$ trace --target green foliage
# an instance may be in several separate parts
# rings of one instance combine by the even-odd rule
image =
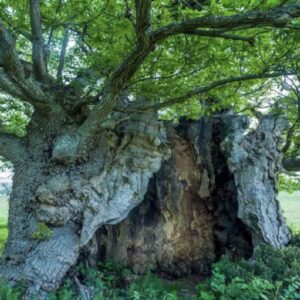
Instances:
[[[8,207],[7,206],[7,199],[2,197],[0,197],[0,258],[2,253],[8,233],[7,222]]]
[[[226,256],[213,266],[213,270],[211,278],[204,283],[198,286],[198,299],[205,300],[213,300],[217,299],[226,300],[231,300],[235,299],[240,300],[258,299],[290,300],[300,299],[300,248],[294,246],[290,246],[279,250],[276,250],[269,246],[262,246],[255,250],[253,258],[249,261],[243,260],[239,262],[232,261]]]
[[[37,223],[36,229],[34,233],[32,235],[32,239],[40,241],[45,241],[50,239],[52,235],[52,230],[44,223]]]
[[[142,277],[135,281],[129,286],[128,291],[128,295],[129,299],[136,300],[154,300],[158,299],[171,300],[175,300],[179,299],[177,295],[176,291],[167,291],[166,285],[158,277],[153,275],[149,269],[145,276]]]
[[[22,299],[22,294],[23,296],[24,290],[22,284],[21,284],[17,287],[10,287],[5,281],[0,278],[0,299],[3,300],[18,300]]]
[[[259,73],[267,70],[294,67],[299,68],[299,50],[297,45],[300,40],[300,31],[283,28],[272,30],[264,28],[246,29],[248,30],[238,30],[232,33],[244,37],[255,37],[255,45],[243,41],[193,35],[179,35],[171,37],[158,44],[128,84],[127,89],[130,94],[143,96],[155,102],[183,94],[194,87],[206,85],[213,81],[226,77],[243,75],[247,73]],[[95,0],[77,1],[41,1],[41,8],[44,38],[49,44],[49,69],[51,74],[55,75],[60,56],[61,44],[66,26],[72,28],[65,61],[64,78],[65,83],[78,84],[74,80],[77,74],[86,76],[87,81],[84,86],[91,93],[96,93],[103,88],[103,84],[135,45],[135,6],[133,0],[123,1],[107,1]],[[179,104],[163,112],[170,120],[184,115],[194,118],[205,113],[211,113],[217,109],[227,107],[240,111],[258,105],[264,98],[263,105],[276,95],[270,95],[270,90],[276,91],[283,86],[283,79],[275,80],[265,79],[233,84],[218,88],[204,95],[204,99],[212,97],[217,99],[217,104],[208,108],[199,103],[198,97],[184,104]],[[234,1],[228,0],[194,1],[152,0],[151,22],[154,29],[167,24],[184,21],[191,18],[215,15],[222,16],[244,13],[251,10],[266,10],[281,4],[293,2],[280,0],[246,0]],[[31,43],[24,37],[23,32],[30,32],[30,23],[27,3],[23,1],[2,0],[0,6],[0,17],[6,26],[14,29],[18,49],[23,60],[30,61]],[[295,96],[290,89],[279,100],[280,113],[290,116],[288,118],[295,120],[297,114]],[[288,105],[290,110],[283,109]],[[84,33],[84,42],[81,38]],[[85,52],[84,49],[93,49]]]
[[[299,237],[294,237],[293,245],[277,250],[269,246],[262,246],[256,249],[251,260],[234,261],[225,256],[218,262],[213,265],[212,276],[197,286],[197,295],[188,294],[182,295],[182,287],[175,287],[152,273],[150,267],[144,276],[134,275],[129,268],[109,261],[100,263],[98,269],[87,268],[81,263],[73,273],[75,280],[68,279],[58,291],[49,295],[49,300],[78,300],[82,299],[78,291],[78,280],[88,290],[92,292],[94,300],[207,300],[295,300],[300,299],[300,248],[296,246],[299,241]],[[8,299],[19,300],[22,296],[22,284],[18,290],[12,289],[2,282],[0,286],[0,299]]]
[[[177,300],[179,299],[175,291],[174,291],[159,278],[151,273],[150,270],[143,276],[137,276],[132,274],[131,270],[119,264],[116,264],[110,261],[108,261],[99,264],[99,269],[87,269],[82,264],[77,267],[77,277],[81,279],[81,283],[87,288],[90,288],[93,292],[93,300],[105,300],[109,299],[114,300],[120,300],[124,299],[131,300]],[[80,297],[76,296],[76,285],[70,281],[67,281],[61,289],[50,295],[50,300],[63,300],[80,299]]]
[[[285,174],[280,174],[279,177],[279,187],[280,191],[285,191],[289,193],[292,193],[300,190],[300,177],[298,176],[289,176]]]

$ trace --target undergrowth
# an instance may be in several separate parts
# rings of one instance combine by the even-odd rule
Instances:
[[[113,263],[109,261],[100,264],[98,269],[88,269],[81,265],[76,268],[70,277],[59,290],[49,296],[49,300],[78,300],[82,299],[79,292],[82,288],[93,296],[92,300],[176,300],[180,299],[193,300],[293,300],[300,299],[300,234],[293,237],[291,245],[280,250],[276,250],[269,246],[262,246],[256,249],[251,260],[234,261],[225,256],[218,262],[213,265],[211,277],[196,286],[196,294],[183,295],[180,291],[184,288],[164,280],[153,274],[150,269],[145,275],[141,276],[134,275],[130,269]],[[18,300],[22,298],[22,289],[16,290],[8,287],[2,282],[0,286],[0,300]]]

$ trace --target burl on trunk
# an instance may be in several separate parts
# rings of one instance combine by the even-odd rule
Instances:
[[[76,145],[77,128],[54,118],[52,122],[42,123],[37,116],[33,116],[24,147],[29,150],[24,151],[15,161],[14,185],[10,200],[9,225],[9,236],[0,267],[0,274],[11,281],[25,280],[29,295],[39,292],[40,297],[59,286],[67,272],[78,262],[81,253],[89,253],[89,260],[93,262],[107,258],[128,263],[138,272],[143,272],[150,263],[158,270],[174,276],[208,272],[211,263],[222,254],[229,252],[239,257],[250,257],[253,247],[266,242],[276,247],[284,246],[289,240],[289,234],[276,199],[277,185],[276,175],[281,165],[281,154],[278,148],[281,133],[286,125],[282,120],[267,117],[254,126],[246,117],[229,115],[202,119],[198,121],[181,121],[179,125],[159,122],[154,114],[140,114],[125,118],[120,114],[114,114],[106,126],[91,143],[83,157],[74,158],[71,154]],[[44,224],[51,234],[39,239],[39,224]]]

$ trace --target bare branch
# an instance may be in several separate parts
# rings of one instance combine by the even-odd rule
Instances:
[[[62,43],[60,56],[59,63],[57,71],[57,78],[60,82],[62,79],[62,74],[64,66],[65,61],[66,51],[68,45],[69,35],[69,29],[68,27],[65,29],[64,36]]]
[[[45,53],[44,48],[44,40],[42,34],[40,8],[39,0],[30,0],[30,19],[32,35],[32,55],[34,74],[36,79],[40,81],[44,81],[47,77],[47,70]]]

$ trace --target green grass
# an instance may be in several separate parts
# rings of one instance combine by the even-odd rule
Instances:
[[[7,229],[7,221],[8,207],[8,203],[5,198],[1,197],[0,198],[0,255],[2,251],[5,241],[7,237],[8,230]]]
[[[300,191],[289,194],[285,192],[280,193],[279,198],[282,208],[288,224],[290,227],[296,231],[300,231]]]

